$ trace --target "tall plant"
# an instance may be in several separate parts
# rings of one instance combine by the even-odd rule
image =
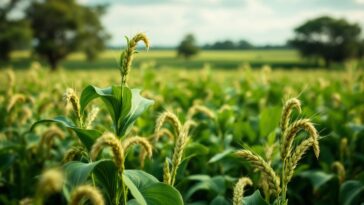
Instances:
[[[141,170],[130,170],[126,169],[124,164],[127,153],[131,146],[137,144],[141,145],[148,157],[152,155],[152,146],[147,139],[139,137],[126,137],[136,120],[149,106],[153,104],[153,101],[145,98],[140,95],[140,89],[131,88],[127,85],[127,81],[131,68],[133,57],[136,52],[136,47],[138,42],[143,41],[146,47],[149,48],[149,41],[145,34],[140,33],[130,39],[127,39],[127,46],[121,54],[120,58],[119,67],[121,75],[121,84],[102,88],[90,85],[83,89],[79,98],[73,90],[68,89],[64,97],[66,101],[72,104],[74,115],[73,120],[63,116],[45,120],[41,120],[32,125],[32,129],[40,123],[51,122],[59,123],[75,131],[81,143],[73,147],[66,153],[64,169],[66,177],[66,181],[63,192],[67,200],[71,200],[71,194],[76,187],[85,184],[90,184],[101,189],[103,196],[108,204],[140,204],[144,205],[148,204],[183,204],[182,198],[179,192],[171,186],[165,183],[160,182],[153,176]],[[101,99],[113,121],[113,128],[105,133],[95,129],[89,129],[91,121],[95,118],[97,111],[86,112],[88,106],[94,99]],[[112,159],[105,159],[106,153],[101,154],[104,147],[110,147],[112,152]],[[128,192],[135,198],[130,200]]]

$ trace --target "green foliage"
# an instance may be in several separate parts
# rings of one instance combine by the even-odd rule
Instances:
[[[98,52],[104,48],[104,42],[108,39],[108,35],[104,30],[99,19],[103,13],[103,9],[100,7],[93,8],[80,5],[74,0],[56,1],[58,0],[47,0],[43,1],[33,1],[27,11],[27,18],[30,21],[36,43],[34,51],[48,62],[52,69],[56,69],[60,60],[65,59],[69,53],[80,50],[85,52],[88,58],[92,59],[96,57]]]
[[[251,69],[247,67],[231,72],[213,69],[191,70],[186,74],[176,69],[153,69],[156,65],[149,63],[135,70],[125,86],[111,84],[121,82],[117,71],[89,71],[87,77],[81,72],[63,70],[55,75],[48,75],[44,70],[35,68],[25,71],[16,71],[13,81],[10,72],[0,71],[0,204],[17,205],[21,199],[35,197],[38,180],[43,170],[59,166],[65,175],[65,184],[60,192],[47,196],[45,204],[59,203],[66,205],[76,187],[85,184],[98,188],[107,204],[124,204],[124,196],[128,196],[125,204],[163,204],[162,201],[171,204],[201,205],[216,204],[231,204],[234,185],[240,176],[248,176],[254,184],[244,189],[243,204],[273,204],[274,196],[269,197],[262,184],[263,179],[249,163],[236,157],[233,153],[246,145],[270,163],[274,170],[281,171],[280,152],[276,144],[280,137],[278,117],[281,111],[282,99],[298,95],[303,105],[302,115],[311,117],[320,133],[320,158],[316,160],[311,150],[302,158],[288,186],[287,198],[289,204],[301,205],[344,204],[360,204],[363,200],[363,159],[364,139],[363,97],[364,93],[363,70],[351,68],[344,71],[284,71],[272,69],[269,73]],[[154,141],[155,118],[167,108],[173,110],[181,121],[193,120],[195,124],[190,131],[189,141],[176,176],[175,188],[162,183],[164,160],[173,154],[174,138],[164,134],[158,141]],[[138,135],[147,138],[153,145],[153,155],[151,159],[145,158],[142,164],[143,149],[138,146],[130,148],[126,154],[124,173],[120,174],[110,148],[103,149],[94,160],[90,159],[90,151],[95,142],[106,131],[115,133],[120,130],[119,141]],[[85,121],[94,105],[101,109],[90,128],[83,127],[72,113],[72,106],[66,106],[61,99],[66,85],[72,85],[80,94],[81,121]],[[188,112],[197,105],[207,107],[213,119],[202,113],[197,113],[191,117]],[[62,162],[64,157],[72,147],[80,151],[67,163]],[[332,164],[338,161],[344,166],[344,176],[332,168]],[[47,136],[51,130],[58,130],[64,138],[55,135]],[[303,132],[295,140],[293,147],[306,136]],[[142,85],[144,92],[132,88],[127,85]],[[292,113],[292,121],[298,118],[297,113]],[[162,128],[174,131],[168,124]],[[51,140],[42,144],[43,137]],[[47,81],[42,80],[47,75]]]
[[[256,190],[253,194],[246,197],[244,197],[243,204],[246,205],[268,205],[268,203],[263,199],[259,190]]]
[[[309,20],[308,21],[295,29],[296,37],[292,40],[290,40],[290,44],[299,49],[302,55],[306,57],[323,58],[327,67],[332,62],[342,62],[348,59],[362,56],[362,48],[361,29],[358,24],[348,22],[344,19],[337,19],[326,16],[325,16]]]
[[[0,60],[9,61],[11,51],[18,49],[25,49],[29,48],[32,33],[30,28],[29,21],[22,19],[13,19],[9,18],[9,13],[13,11],[20,1],[18,0],[9,0],[11,1],[1,3],[0,8],[0,31],[1,29],[0,36]]]
[[[183,57],[187,59],[188,59],[195,55],[199,52],[199,48],[197,47],[195,37],[191,34],[187,34],[184,38],[180,44],[177,48],[178,57],[179,56]]]

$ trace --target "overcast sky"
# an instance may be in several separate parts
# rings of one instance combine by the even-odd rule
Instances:
[[[255,44],[261,45],[266,44],[281,44],[286,42],[286,40],[293,36],[293,28],[302,23],[307,19],[323,15],[329,15],[337,17],[343,17],[349,20],[360,24],[364,29],[364,0],[77,0],[81,3],[91,5],[101,3],[109,3],[108,11],[102,20],[106,28],[112,36],[111,45],[120,45],[124,40],[123,35],[132,35],[138,32],[146,32],[150,39],[153,45],[175,46],[181,40],[186,33],[193,33],[200,45],[213,42],[220,40],[230,39],[236,41],[241,39],[245,39]]]

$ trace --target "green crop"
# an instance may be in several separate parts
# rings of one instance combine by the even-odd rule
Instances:
[[[167,61],[190,66],[189,62],[183,62],[173,58],[173,51],[153,51],[136,54],[137,43],[144,43],[148,49],[150,43],[143,33],[127,40],[127,46],[118,57],[115,65],[120,69],[78,70],[61,70],[51,74],[37,62],[31,64],[30,69],[18,70],[0,70],[0,204],[138,204],[234,205],[269,204],[308,204],[319,205],[323,204],[344,205],[359,204],[364,201],[363,161],[364,137],[364,71],[351,65],[344,69],[332,71],[318,70],[278,70],[267,65],[255,70],[245,62],[238,62],[239,58],[245,52],[237,52],[231,57],[232,52],[202,52],[200,57],[192,60],[202,66],[206,58],[218,63],[229,58],[242,65],[233,70],[219,70],[212,64],[205,64],[202,69],[179,70],[165,67],[173,64],[162,64]],[[113,64],[112,55],[117,52],[109,52],[109,56],[101,60]],[[262,52],[248,51],[253,58]],[[67,61],[83,59],[78,57]],[[274,55],[273,51],[264,55]]]

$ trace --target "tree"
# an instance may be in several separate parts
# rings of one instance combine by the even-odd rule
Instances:
[[[97,7],[89,7],[80,5],[74,0],[45,0],[43,1],[34,1],[27,10],[27,17],[30,19],[32,28],[34,33],[35,45],[34,51],[40,56],[46,59],[53,70],[57,68],[59,62],[63,59],[70,53],[76,51],[83,51],[89,59],[96,57],[98,52],[105,48],[105,42],[109,37],[102,26],[99,18],[104,12],[104,8],[99,6]]]
[[[197,47],[195,38],[194,38],[193,34],[187,34],[180,44],[177,48],[178,56],[181,56],[187,59],[195,55],[199,52],[199,48]]]
[[[240,40],[238,43],[237,48],[240,49],[252,49],[254,46],[249,42],[245,40]]]
[[[359,25],[350,23],[343,19],[336,19],[326,16],[321,17],[310,20],[295,29],[295,39],[288,41],[292,46],[298,49],[303,56],[307,57],[320,58],[324,59],[326,67],[330,66],[331,62],[342,62],[350,58],[356,57],[359,55],[360,45],[360,36],[361,30]]]
[[[21,0],[10,0],[9,2],[0,4],[0,60],[5,61],[9,60],[11,51],[18,48],[26,48],[30,45],[31,35],[31,31],[30,27],[29,22],[23,19],[11,19],[9,14],[14,10],[20,1]]]

